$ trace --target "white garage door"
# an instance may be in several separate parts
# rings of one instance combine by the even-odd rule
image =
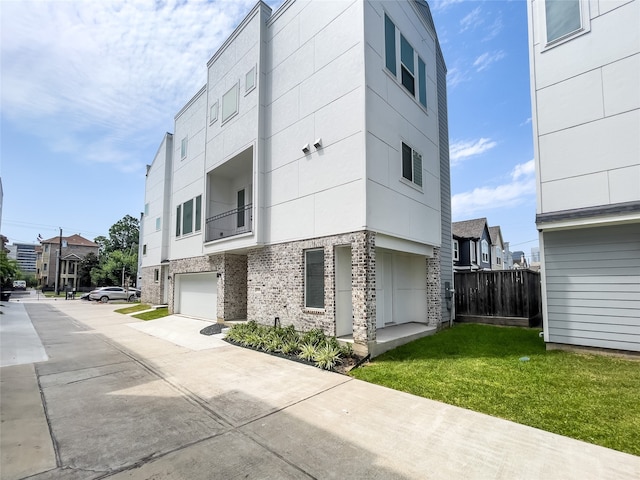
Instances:
[[[217,279],[215,273],[201,273],[199,274],[180,274],[176,275],[176,295],[177,303],[175,307],[175,312],[185,315],[217,321],[216,308],[217,310]]]

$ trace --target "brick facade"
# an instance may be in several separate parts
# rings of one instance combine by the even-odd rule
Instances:
[[[277,316],[281,325],[293,325],[298,331],[307,331],[313,328],[320,328],[328,335],[334,336],[336,332],[336,283],[335,279],[336,261],[336,247],[350,246],[351,250],[351,287],[353,335],[356,351],[367,352],[376,339],[376,263],[375,232],[360,231],[346,234],[271,245],[249,251],[246,255],[221,254],[170,261],[170,276],[183,273],[214,272],[218,274],[217,318],[224,320],[248,319],[272,326]],[[305,252],[311,249],[324,249],[324,309],[305,308]],[[437,326],[440,322],[441,310],[439,249],[434,247],[434,256],[425,259],[427,306],[427,316],[424,321],[431,326]],[[172,281],[169,291],[169,305],[172,313],[174,302],[174,286]],[[143,269],[144,285],[149,285],[148,276],[153,275],[153,268]],[[163,295],[159,285],[157,291],[152,289],[143,295]]]

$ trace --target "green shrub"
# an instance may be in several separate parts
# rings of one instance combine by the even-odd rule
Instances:
[[[317,351],[316,345],[309,343],[305,343],[300,346],[300,352],[298,353],[298,357],[304,360],[313,361]]]
[[[302,335],[301,342],[303,344],[311,344],[315,346],[321,345],[326,342],[326,336],[323,330],[315,328],[308,331]]]
[[[341,362],[341,353],[340,348],[333,345],[331,341],[327,341],[324,345],[318,348],[313,358],[317,367],[328,370],[332,369]]]
[[[283,354],[288,355],[293,355],[297,354],[300,348],[299,345],[298,341],[286,341],[288,342],[284,343],[281,350]]]

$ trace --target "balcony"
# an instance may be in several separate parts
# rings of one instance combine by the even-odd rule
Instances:
[[[205,241],[208,242],[242,234],[252,232],[252,204],[248,204],[229,211],[215,215],[206,219],[206,224]]]

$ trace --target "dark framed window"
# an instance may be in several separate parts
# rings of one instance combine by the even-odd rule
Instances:
[[[386,67],[395,77],[396,73],[396,49],[395,28],[394,24],[385,13],[385,57]]]
[[[305,251],[305,307],[322,309],[324,306],[324,249],[315,249]]]
[[[179,237],[181,234],[181,205],[177,205],[176,220],[176,237]]]
[[[426,66],[423,60],[418,56],[418,66],[419,78],[418,82],[419,98],[419,102],[425,107],[427,107],[427,102],[426,79]]]
[[[402,177],[418,186],[422,187],[422,156],[408,145],[403,142],[402,145]]]
[[[401,84],[415,97],[415,78],[414,55],[414,50],[402,34],[400,37],[401,51]]]
[[[176,222],[176,237],[183,235],[187,235],[201,230],[202,217],[201,213],[202,207],[202,196],[200,195],[187,201],[177,207]]]

